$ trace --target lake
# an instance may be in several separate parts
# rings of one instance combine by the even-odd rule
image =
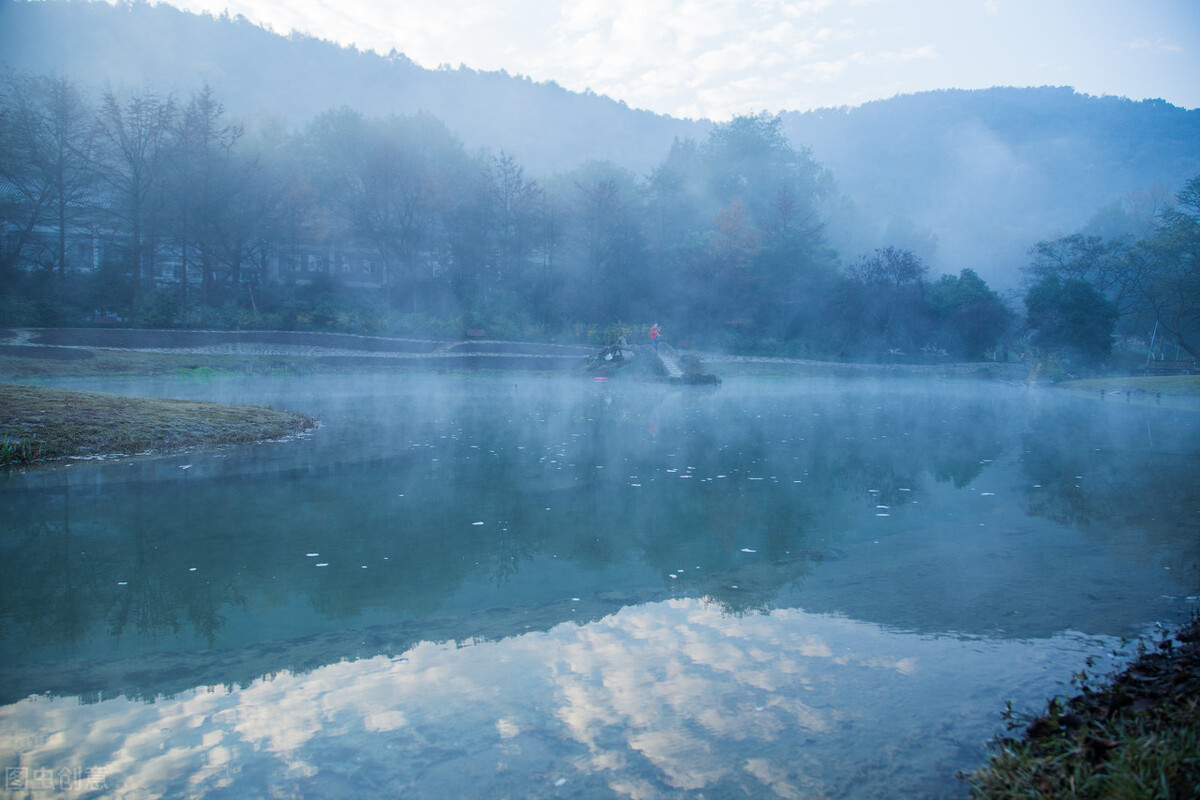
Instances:
[[[1200,595],[1200,415],[1193,411],[997,383],[733,378],[716,390],[526,374],[183,379],[74,383],[78,388],[268,405],[320,415],[323,427],[304,439],[177,456],[89,462],[4,479],[0,564],[0,756],[10,791],[36,796],[343,797],[965,797],[956,773],[979,765],[991,737],[1004,732],[1003,707],[1033,708],[1064,691],[1092,657],[1101,671],[1126,639],[1187,618]]]

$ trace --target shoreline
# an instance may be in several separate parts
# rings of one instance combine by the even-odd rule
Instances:
[[[1004,714],[1010,730],[1018,735],[1000,738],[992,743],[987,761],[970,774],[960,774],[974,799],[999,800],[1022,798],[1118,798],[1151,797],[1169,800],[1196,797],[1200,792],[1200,616],[1195,614],[1176,631],[1161,634],[1157,641],[1139,640],[1136,657],[1121,670],[1098,679],[1082,669],[1072,681],[1078,692],[1069,698],[1051,697],[1044,712],[1033,714],[1010,709]]]
[[[317,428],[317,420],[304,414],[254,406],[148,398],[76,390],[4,383],[0,385],[0,469],[53,467],[68,459],[78,459],[162,455],[200,449],[274,441],[299,436]]]
[[[534,370],[559,374],[582,366],[582,357],[561,345],[498,342],[420,343],[420,353],[335,352],[305,342],[306,352],[265,352],[221,345],[186,348],[114,349],[82,345],[13,343],[0,344],[0,381],[20,380],[22,384],[0,384],[0,468],[55,468],[66,458],[169,454],[188,450],[285,439],[313,430],[318,422],[303,414],[256,407],[138,398],[27,385],[42,380],[107,377],[134,379],[161,375],[204,380],[220,374],[293,375]],[[1200,617],[1142,650],[1123,671],[1099,680],[1083,671],[1077,675],[1078,695],[1050,699],[1044,713],[1007,712],[1011,735],[994,743],[987,761],[970,774],[959,775],[975,798],[1047,798],[1064,796],[1091,798],[1140,796],[1189,797],[1200,792]],[[704,356],[726,376],[753,378],[963,378],[1019,383],[1022,365],[965,364],[953,365],[847,364],[796,359],[712,355]],[[1042,385],[1100,402],[1147,404],[1200,410],[1200,376],[1111,377]],[[39,434],[37,450],[22,452],[33,431]]]

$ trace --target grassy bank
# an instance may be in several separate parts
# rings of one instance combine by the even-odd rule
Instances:
[[[17,356],[0,352],[0,379],[28,381],[59,378],[178,376],[205,376],[216,372],[247,375],[307,374],[315,370],[308,364],[313,360],[276,356],[174,353],[103,350],[68,351],[75,357],[65,358],[51,348],[31,349],[29,353]]]
[[[1073,390],[1121,394],[1175,396],[1200,396],[1200,375],[1174,375],[1176,376],[1128,377],[1121,377],[1066,381],[1060,384],[1061,387]]]
[[[197,447],[241,444],[287,437],[313,428],[316,420],[301,414],[253,406],[142,398],[100,393],[4,384],[0,384],[0,466],[8,467],[71,457],[179,451]]]
[[[1043,713],[1027,716],[1009,713],[1010,728],[1020,735],[998,741],[987,764],[966,777],[972,797],[989,800],[1072,798],[1079,800],[1120,800],[1138,798],[1181,800],[1200,797],[1200,622],[1195,618],[1178,632],[1139,646],[1138,656],[1126,669],[1097,683],[1084,672],[1076,676],[1079,693],[1068,699],[1054,698]]]

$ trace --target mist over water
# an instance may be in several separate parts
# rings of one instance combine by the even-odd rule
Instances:
[[[322,429],[303,440],[179,456],[90,464],[8,477],[3,494],[0,755],[7,765],[103,769],[109,791],[208,796],[265,794],[270,787],[305,796],[570,795],[656,797],[689,793],[797,796],[962,795],[953,773],[977,763],[1007,699],[1030,707],[1061,690],[1089,655],[1106,656],[1124,638],[1187,615],[1197,593],[1200,433],[1194,413],[992,384],[940,381],[729,380],[717,391],[527,375],[178,380],[87,387],[292,408],[321,416]]]

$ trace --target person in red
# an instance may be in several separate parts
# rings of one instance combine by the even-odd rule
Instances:
[[[655,350],[657,351],[658,347],[658,340],[661,333],[660,329],[655,322],[650,329],[650,335]]]

